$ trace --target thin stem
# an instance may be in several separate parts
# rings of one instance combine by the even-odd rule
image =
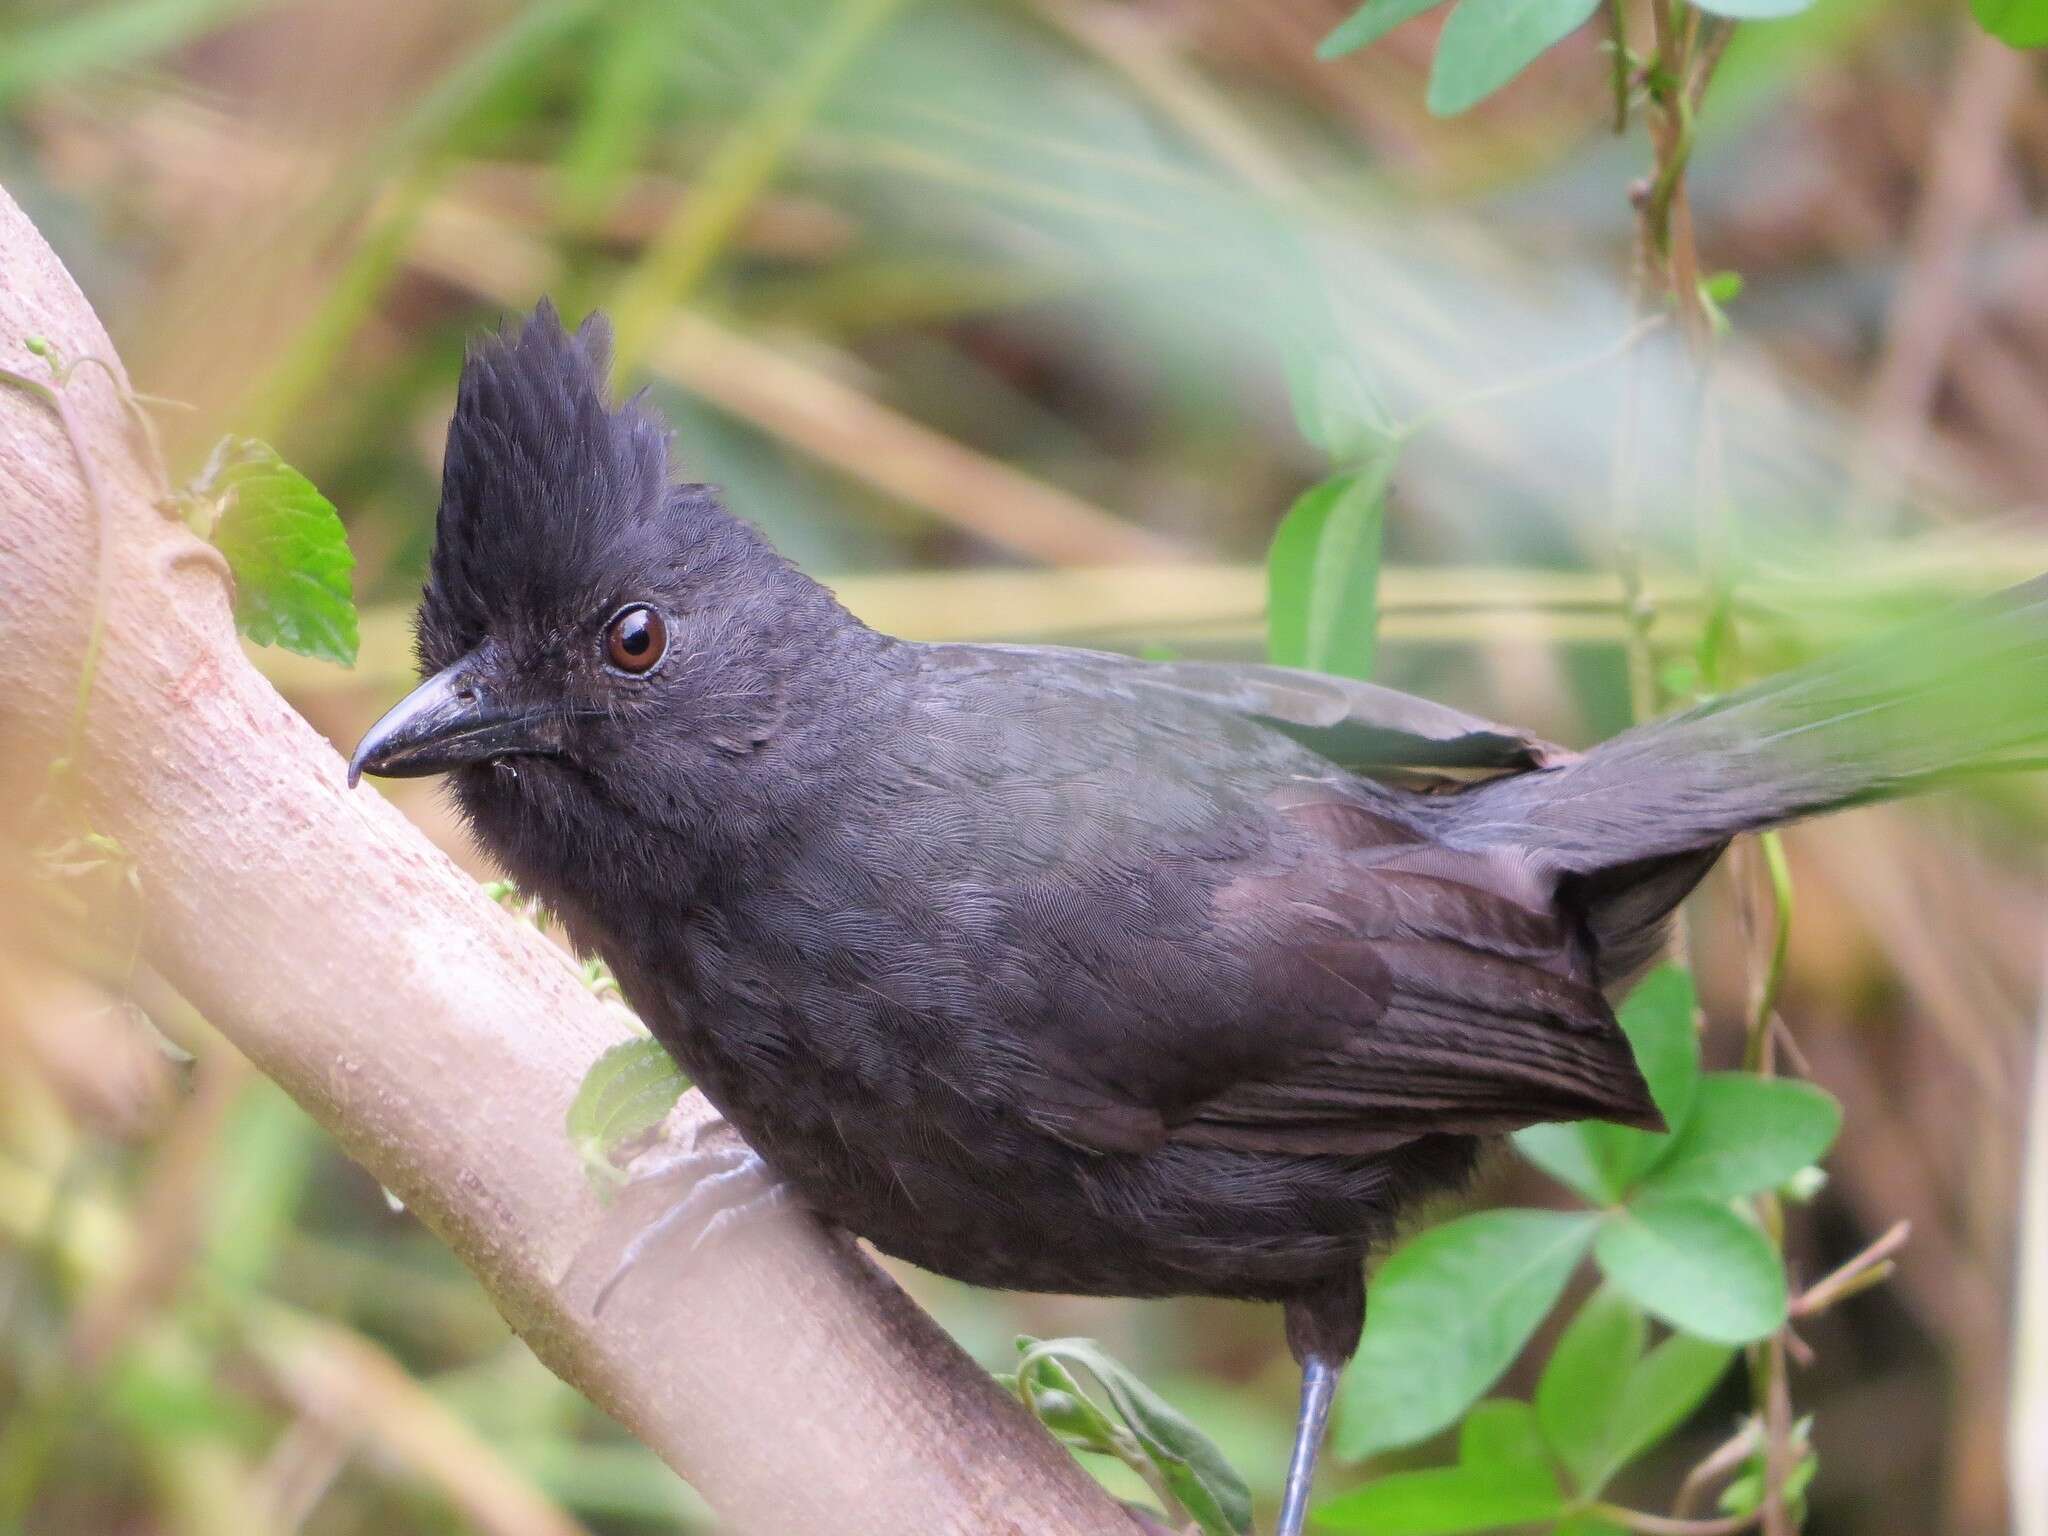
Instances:
[[[1821,1280],[1816,1282],[1792,1302],[1789,1314],[1795,1319],[1811,1317],[1888,1278],[1893,1268],[1891,1261],[1911,1237],[1911,1222],[1902,1218],[1874,1242]]]
[[[1597,1501],[1588,1511],[1598,1518],[1645,1536],[1733,1536],[1757,1526],[1760,1516],[1757,1511],[1710,1520],[1684,1519],[1657,1515]]]
[[[1612,130],[1618,137],[1626,132],[1631,91],[1631,58],[1629,53],[1626,8],[1627,0],[1607,0],[1610,61],[1610,83],[1613,101]]]
[[[1692,1508],[1709,1486],[1737,1470],[1756,1449],[1761,1426],[1755,1418],[1745,1420],[1741,1428],[1692,1468],[1683,1481],[1673,1504],[1673,1517],[1688,1518]]]
[[[1774,914],[1772,944],[1765,972],[1754,1001],[1745,1049],[1745,1071],[1767,1072],[1771,1067],[1772,1022],[1783,983],[1793,914],[1793,883],[1781,835],[1775,830],[1762,833],[1758,839],[1772,893]]]

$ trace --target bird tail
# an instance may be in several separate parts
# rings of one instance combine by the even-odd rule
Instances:
[[[1597,936],[1616,941],[1661,921],[1733,836],[1855,805],[1914,793],[1958,777],[2043,764],[2048,742],[2048,575],[1989,597],[1962,604],[1685,712],[1636,727],[1565,765],[1490,782],[1445,803],[1448,831],[1460,843],[1524,849],[1566,882],[1584,889]]]

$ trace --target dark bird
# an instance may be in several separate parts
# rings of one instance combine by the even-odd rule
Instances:
[[[449,432],[431,570],[417,622],[422,684],[363,738],[349,773],[446,774],[481,844],[611,969],[643,1020],[771,1171],[776,1191],[907,1261],[983,1286],[1124,1296],[1212,1295],[1278,1301],[1305,1384],[1279,1532],[1298,1533],[1334,1381],[1362,1333],[1365,1257],[1409,1201],[1464,1179],[1481,1140],[1536,1122],[1597,1117],[1650,1128],[1661,1124],[1608,1000],[1651,960],[1673,909],[1736,834],[2017,761],[2048,736],[2048,577],[1616,738],[1583,756],[1387,688],[1260,665],[1153,663],[1072,649],[910,643],[870,630],[699,486],[672,479],[666,426],[642,402],[607,403],[608,328],[595,316],[572,337],[548,305],[470,352]]]

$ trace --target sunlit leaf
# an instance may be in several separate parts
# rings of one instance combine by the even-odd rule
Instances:
[[[234,579],[234,615],[239,630],[258,644],[275,645],[308,656],[353,666],[358,647],[357,618],[350,583],[354,562],[342,524],[332,504],[301,473],[284,462],[268,445],[253,439],[225,439],[187,496],[208,503],[212,509],[211,538],[227,561]]]
[[[2016,48],[2048,48],[2048,0],[1971,0],[1972,13],[1987,32]]]
[[[1427,94],[1428,109],[1437,116],[1452,116],[1468,110],[1511,81],[1542,54],[1586,22],[1597,8],[1600,0],[1460,0],[1442,29]]]
[[[1612,1216],[1602,1225],[1595,1246],[1596,1259],[1607,1278],[1651,1313],[1677,1329],[1717,1343],[1742,1344],[1764,1337],[1783,1323],[1789,1301],[1781,1259],[1761,1232],[1724,1206],[1700,1200],[1646,1200]]]
[[[1358,678],[1370,676],[1376,647],[1379,579],[1385,499],[1395,457],[1388,452],[1360,469],[1340,472],[1301,495],[1283,520],[1268,557],[1269,656],[1277,663]]]
[[[689,1084],[685,1076],[657,1040],[640,1038],[619,1043],[603,1053],[587,1072],[567,1113],[567,1131],[589,1170],[600,1177],[613,1178],[618,1173],[616,1155],[625,1143],[653,1129],[667,1116]]]
[[[1812,1084],[1784,1079],[1767,1079],[1744,1073],[1718,1073],[1704,1078],[1686,1124],[1642,1182],[1642,1191],[1662,1196],[1682,1195],[1725,1200],[1778,1187],[1818,1159],[1833,1142],[1841,1123],[1841,1110],[1834,1099]]]
[[[1421,1440],[1453,1423],[1502,1374],[1552,1307],[1592,1238],[1598,1216],[1532,1210],[1495,1210],[1475,1214],[1425,1231],[1396,1250],[1374,1277],[1364,1338],[1340,1388],[1339,1417],[1333,1444],[1337,1455],[1356,1460],[1380,1450]]]

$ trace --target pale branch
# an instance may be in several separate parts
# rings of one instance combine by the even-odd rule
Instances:
[[[657,1254],[599,1316],[563,1280],[603,1217],[562,1124],[583,1070],[629,1026],[536,931],[501,909],[372,790],[346,791],[341,757],[243,658],[214,554],[156,504],[164,489],[127,417],[114,351],[83,297],[22,212],[0,191],[0,365],[33,376],[24,338],[45,336],[64,359],[102,358],[106,368],[74,370],[65,385],[65,423],[35,391],[0,386],[0,837],[44,841],[58,828],[22,825],[67,737],[104,563],[106,630],[68,783],[92,829],[116,841],[140,884],[145,954],[224,1034],[460,1255],[516,1330],[551,1368],[611,1412],[697,1487],[734,1530],[785,1533],[1103,1533],[1141,1529],[853,1246],[802,1218],[728,1242],[664,1272]]]

